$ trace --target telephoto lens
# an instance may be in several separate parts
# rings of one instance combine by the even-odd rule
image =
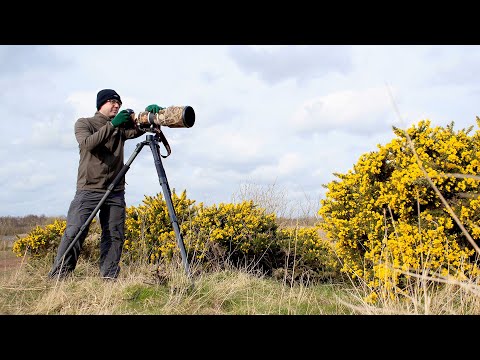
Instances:
[[[170,106],[161,110],[157,113],[153,113],[146,111],[140,112],[136,117],[135,121],[138,127],[145,129],[145,130],[157,128],[164,126],[172,128],[189,128],[193,126],[195,122],[195,114],[194,109],[190,106]]]

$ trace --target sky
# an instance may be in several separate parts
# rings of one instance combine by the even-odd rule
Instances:
[[[406,128],[424,119],[430,120],[433,126],[446,126],[453,121],[457,130],[473,126],[477,129],[476,116],[480,114],[480,46],[471,45],[0,45],[0,107],[3,117],[0,128],[3,139],[0,143],[0,216],[65,216],[75,193],[79,152],[73,129],[77,118],[93,116],[96,110],[96,93],[105,88],[117,90],[123,101],[122,109],[130,108],[138,113],[151,104],[162,106],[191,106],[195,112],[195,125],[190,128],[161,128],[171,146],[172,154],[162,160],[170,189],[178,194],[185,190],[189,199],[208,205],[235,202],[248,198],[270,197],[276,204],[264,204],[280,216],[316,216],[326,190],[323,186],[336,179],[335,173],[347,173],[364,153],[378,150],[377,145],[385,145],[395,138],[392,127]],[[147,145],[137,155],[126,174],[126,206],[140,206],[146,196],[155,196],[162,191],[151,150]],[[126,141],[125,162],[129,159],[138,144],[146,139],[146,135]],[[160,144],[161,154],[166,154],[165,148]]]

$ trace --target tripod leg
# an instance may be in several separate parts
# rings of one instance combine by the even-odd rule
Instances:
[[[171,192],[168,183],[166,175],[160,156],[160,152],[158,142],[154,141],[150,141],[149,145],[152,151],[157,172],[159,179],[160,184],[162,188],[167,205],[168,211],[173,228],[176,235],[177,243],[180,249],[181,254],[183,263],[188,277],[190,278],[190,271],[185,248],[176,216],[171,197]],[[152,139],[154,137],[150,135]]]
[[[124,165],[123,167],[109,186],[105,194],[100,201],[91,214],[85,222],[81,227],[79,231],[75,237],[66,249],[61,257],[58,257],[58,261],[54,263],[54,265],[50,273],[54,278],[57,273],[60,275],[64,264],[65,257],[73,247],[82,235],[85,230],[90,224],[107,198],[113,190],[116,185],[129,169],[131,164],[141,150],[145,144],[145,142],[139,143],[129,159]]]

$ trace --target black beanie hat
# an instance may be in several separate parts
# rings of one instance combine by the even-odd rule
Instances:
[[[102,105],[109,100],[114,99],[118,100],[121,104],[122,103],[121,99],[117,92],[111,89],[103,89],[98,92],[97,97],[97,110],[99,110]]]

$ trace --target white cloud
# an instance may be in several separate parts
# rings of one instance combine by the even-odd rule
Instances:
[[[292,122],[293,128],[302,133],[308,133],[337,130],[361,134],[370,134],[379,130],[383,131],[388,126],[389,114],[391,110],[391,104],[387,87],[376,87],[363,89],[359,91],[350,90],[332,93],[306,101],[302,106],[293,116]]]

